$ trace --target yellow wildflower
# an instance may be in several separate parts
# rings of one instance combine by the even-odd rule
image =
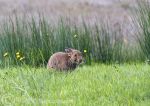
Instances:
[[[20,55],[17,55],[16,58],[19,59],[20,57]]]
[[[3,57],[4,55],[4,57],[8,56],[8,52],[5,52],[7,53],[4,53]]]
[[[84,50],[84,53],[88,52],[86,51],[88,50]]]
[[[24,57],[22,57],[19,59],[21,61],[26,58]]]
[[[75,33],[74,38],[77,38],[77,35]]]
[[[19,55],[21,53],[17,52],[16,55]]]

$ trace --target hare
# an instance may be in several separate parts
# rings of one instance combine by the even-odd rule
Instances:
[[[58,52],[53,54],[50,58],[48,62],[47,67],[48,69],[52,68],[58,70],[74,70],[78,65],[82,63],[83,59],[82,53],[78,50],[70,48],[66,49],[65,48],[65,52]]]

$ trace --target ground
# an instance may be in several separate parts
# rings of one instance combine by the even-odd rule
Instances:
[[[150,106],[150,89],[149,91],[150,85],[150,66],[146,64],[136,64],[128,65],[130,64],[115,65],[111,65],[95,64],[91,66],[83,66],[79,68],[72,72],[58,72],[54,70],[48,70],[44,68],[31,68],[27,66],[23,66],[21,67],[0,69],[0,105],[4,106],[7,105],[13,105],[17,106],[24,105],[38,105],[43,106],[47,105],[54,106],[58,105],[69,106],[115,106],[119,105],[136,106]]]

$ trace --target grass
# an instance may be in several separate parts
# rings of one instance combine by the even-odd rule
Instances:
[[[139,4],[138,10],[138,14],[134,15],[133,19],[135,19],[136,24],[140,25],[138,41],[133,47],[128,46],[131,44],[125,44],[124,39],[121,32],[112,27],[106,22],[97,23],[91,27],[84,22],[79,25],[67,23],[62,18],[56,27],[52,25],[43,17],[39,17],[39,21],[33,18],[29,21],[27,17],[23,17],[26,19],[21,19],[16,16],[15,20],[10,19],[2,24],[0,31],[0,105],[13,105],[17,106],[24,105],[30,105],[41,106],[50,105],[88,106],[115,106],[119,105],[136,106],[150,106],[150,68],[149,63],[150,55],[150,34],[149,30],[150,24],[150,9],[149,5],[143,4]],[[88,52],[82,54],[86,60],[86,64],[90,64],[92,66],[83,66],[72,72],[60,72],[44,68],[49,58],[54,52],[63,51],[66,47],[79,49],[82,53],[84,50]],[[104,64],[97,64],[95,63],[106,63]],[[122,27],[118,26],[118,30]],[[145,65],[143,62],[147,60]],[[138,42],[140,46],[137,46]],[[119,65],[115,64],[119,62]]]
[[[13,105],[17,106],[24,105],[30,105],[43,106],[48,105],[53,106],[57,105],[70,106],[114,106],[120,105],[135,106],[150,106],[150,89],[149,91],[150,85],[150,66],[145,64],[139,64],[131,65],[127,64],[117,65],[111,65],[95,64],[91,66],[84,66],[79,68],[72,72],[57,72],[53,70],[48,70],[44,68],[31,68],[27,66],[0,69],[0,105]]]
[[[121,36],[120,32],[118,32],[110,26],[108,22],[97,23],[92,27],[88,25],[84,21],[79,25],[68,23],[62,18],[58,23],[57,26],[54,26],[49,23],[48,22],[44,17],[45,16],[40,16],[38,21],[34,18],[33,17],[31,21],[27,16],[25,19],[18,18],[17,15],[15,20],[11,19],[3,24],[2,24],[1,28],[0,37],[0,44],[1,48],[0,49],[0,64],[1,66],[5,66],[5,62],[6,63],[10,65],[19,65],[23,62],[18,61],[21,57],[25,57],[24,62],[25,63],[31,66],[41,66],[46,65],[47,62],[50,56],[54,53],[60,51],[64,51],[64,49],[68,47],[70,48],[74,48],[80,50],[82,53],[85,49],[88,52],[83,54],[86,59],[86,63],[91,65],[91,62],[108,63],[114,63],[112,62],[122,63],[126,60],[132,61],[131,57],[126,55],[125,51],[129,52],[128,55],[130,55],[131,52],[125,49],[123,51],[124,45],[123,38],[121,37],[117,38],[118,34]],[[18,51],[21,55],[19,59],[16,58],[16,54]],[[2,55],[6,53],[8,53],[7,59]]]
[[[137,15],[138,17],[138,25],[140,26],[139,35],[140,35],[138,41],[139,39],[139,43],[144,54],[146,59],[149,60],[150,60],[150,4],[148,2],[150,1],[146,0],[146,2],[142,2],[138,1],[138,6],[139,6]]]
[[[80,50],[82,53],[85,49],[88,53],[83,53],[87,64],[91,64],[92,62],[109,64],[112,63],[119,63],[142,62],[150,60],[150,20],[150,6],[142,2],[138,1],[138,7],[136,13],[134,10],[133,20],[137,26],[137,32],[134,38],[138,38],[137,43],[131,44],[133,42],[127,42],[123,34],[123,30],[120,24],[114,26],[106,21],[100,21],[92,26],[88,25],[84,19],[79,25],[71,23],[68,19],[67,22],[64,17],[59,19],[61,20],[55,25],[51,25],[45,17],[41,15],[37,19],[33,17],[31,18],[27,17],[19,18],[18,16],[14,17],[10,17],[10,19],[5,22],[1,23],[0,40],[0,67],[6,67],[12,65],[20,65],[24,63],[31,66],[45,66],[50,56],[54,53],[60,51],[64,51],[65,48],[74,48]],[[19,52],[20,57],[18,59],[15,53]],[[6,53],[8,53],[8,56],[2,56]],[[25,57],[23,61],[19,60],[24,57]]]

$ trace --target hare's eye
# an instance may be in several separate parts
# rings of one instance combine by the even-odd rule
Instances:
[[[77,54],[73,55],[76,57],[77,57]]]

